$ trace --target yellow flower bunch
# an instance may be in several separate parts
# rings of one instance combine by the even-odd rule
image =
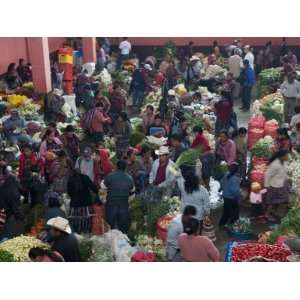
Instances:
[[[13,95],[8,95],[7,97],[7,101],[10,105],[12,108],[16,108],[19,107],[25,103],[28,99],[26,96],[22,95],[11,94]]]

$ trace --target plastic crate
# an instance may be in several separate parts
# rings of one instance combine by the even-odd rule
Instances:
[[[257,238],[254,234],[253,232],[249,232],[245,233],[235,232],[228,229],[228,233],[234,240],[238,241],[255,240]]]

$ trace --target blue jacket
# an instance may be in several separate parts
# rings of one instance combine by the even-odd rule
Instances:
[[[250,87],[252,87],[255,83],[255,74],[253,69],[249,66],[244,70],[244,79],[243,86]]]
[[[228,178],[228,174],[230,173],[226,173],[222,179],[221,182],[221,188],[223,192],[223,197],[226,198],[234,200],[239,200],[240,196],[240,179],[238,176],[234,175]]]

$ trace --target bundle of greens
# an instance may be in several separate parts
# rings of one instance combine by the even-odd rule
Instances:
[[[179,168],[184,165],[185,166],[194,166],[196,163],[197,159],[199,159],[200,155],[200,151],[195,149],[189,149],[185,151],[184,151],[177,159],[175,164],[177,168]]]
[[[262,85],[270,85],[277,82],[281,82],[282,80],[282,75],[283,77],[281,70],[283,69],[279,68],[268,68],[270,69],[265,69],[261,71],[258,77],[259,84]]]
[[[238,220],[233,224],[228,227],[231,232],[238,233],[251,233],[252,231],[251,223],[249,218],[241,218]]]
[[[135,239],[137,235],[145,234],[151,236],[155,236],[156,232],[156,223],[159,218],[168,214],[172,213],[177,207],[177,205],[175,209],[175,204],[173,203],[174,199],[170,200],[171,199],[166,197],[157,201],[148,201],[143,197],[137,197],[130,202],[130,208],[131,227],[128,235],[131,239]]]
[[[272,148],[273,150],[273,140],[271,137],[267,136],[262,139],[261,139],[251,148],[251,152],[252,156],[260,157],[265,158],[269,158],[271,157],[273,153]]]
[[[203,119],[198,116],[194,116],[196,115],[192,112],[185,112],[184,114],[184,118],[186,119],[190,126],[192,128],[196,126],[200,126],[203,127]]]
[[[300,237],[300,203],[297,203],[294,207],[290,209],[286,216],[282,219],[281,223],[271,234],[269,241],[270,243],[274,244],[279,236],[285,235],[292,236],[296,236]]]
[[[0,262],[15,262],[14,255],[7,251],[0,249]]]

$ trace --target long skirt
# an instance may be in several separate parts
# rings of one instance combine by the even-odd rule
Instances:
[[[68,218],[73,231],[77,233],[89,233],[91,230],[91,220],[92,222],[91,214],[89,208],[90,207],[76,207],[70,209],[70,213]]]
[[[266,204],[271,205],[281,204],[284,203],[288,203],[289,195],[288,190],[288,186],[287,184],[283,187],[278,188],[272,187],[268,188],[268,191],[266,197]]]

